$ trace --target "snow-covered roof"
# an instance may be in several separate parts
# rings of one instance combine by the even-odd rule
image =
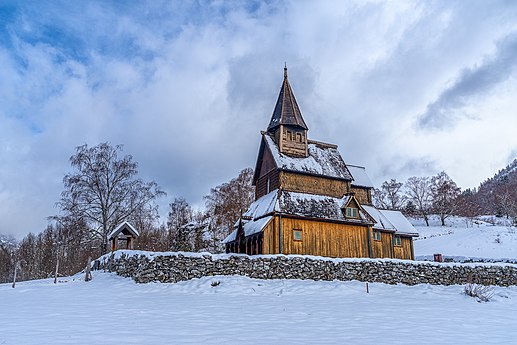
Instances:
[[[391,231],[400,234],[416,236],[418,232],[402,213],[399,211],[385,210],[381,210],[374,207],[373,206],[363,205],[364,210],[371,216],[373,217],[376,222],[373,227],[375,229]]]
[[[244,218],[250,218],[255,219],[271,213],[275,211],[279,211],[278,202],[278,195],[279,191],[280,190],[276,189],[261,197],[250,205],[247,211],[243,215]]]
[[[270,135],[265,132],[264,137],[265,141],[272,154],[278,168],[285,170],[289,170],[304,173],[348,180],[352,180],[352,177],[348,169],[335,145],[324,144],[310,141],[308,145],[308,157],[291,157],[281,153],[278,147]]]
[[[244,235],[249,236],[261,232],[268,224],[272,218],[272,216],[268,216],[255,220],[243,221],[243,225]],[[237,228],[231,232],[221,243],[233,242],[236,238],[238,229]]]
[[[387,230],[396,231],[396,229],[394,225],[390,222],[388,218],[386,218],[380,210],[372,206],[364,205],[362,206],[369,215],[373,217],[375,221],[374,228],[374,229]]]
[[[384,210],[379,210],[390,222],[395,228],[397,233],[408,234],[417,236],[418,232],[402,213],[400,211]]]
[[[129,222],[125,221],[119,225],[112,231],[107,235],[107,238],[110,239],[114,238],[119,235],[119,233],[123,231],[125,229],[130,232],[133,236],[138,237],[139,233]]]
[[[366,172],[366,171],[365,167],[347,164],[347,167],[353,178],[353,180],[352,185],[361,187],[374,188],[373,184],[370,179]]]
[[[342,198],[336,198],[328,196],[310,194],[295,192],[283,191],[279,199],[279,208],[282,213],[292,215],[307,217],[341,221],[362,222],[369,222],[367,217],[361,210],[359,211],[360,219],[354,219],[344,217],[343,209],[351,198],[351,196],[345,196]]]

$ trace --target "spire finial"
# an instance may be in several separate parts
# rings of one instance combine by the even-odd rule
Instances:
[[[284,78],[287,79],[287,69],[286,62],[284,62]]]

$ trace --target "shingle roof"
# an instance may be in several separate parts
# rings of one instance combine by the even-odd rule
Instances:
[[[308,157],[291,157],[281,153],[277,145],[269,133],[264,133],[263,136],[267,146],[272,154],[276,164],[279,169],[299,172],[303,173],[348,180],[352,180],[352,176],[348,169],[335,145],[320,143],[309,141],[308,148]]]
[[[247,219],[256,220],[269,215],[275,212],[280,212],[284,214],[294,215],[315,218],[344,221],[350,219],[345,219],[342,209],[347,204],[351,197],[347,195],[342,198],[336,198],[327,196],[285,191],[281,192],[277,189],[261,197],[250,205],[246,213],[243,214],[243,218]],[[364,220],[368,220],[365,215]],[[239,225],[236,222],[235,226]]]
[[[269,131],[281,125],[292,125],[300,127],[308,131],[308,128],[304,121],[287,77],[287,68],[284,68],[284,79],[272,116],[267,130]]]
[[[335,198],[327,196],[309,194],[303,193],[283,191],[281,194],[279,201],[279,207],[282,213],[285,214],[301,216],[311,218],[325,219],[339,221],[345,221],[361,223],[371,223],[368,217],[360,211],[360,219],[354,220],[356,219],[345,218],[343,211],[343,209],[350,199],[350,196],[345,196],[342,198]]]

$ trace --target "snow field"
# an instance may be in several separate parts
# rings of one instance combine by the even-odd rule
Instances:
[[[0,285],[0,344],[198,344],[410,344],[516,344],[517,333],[517,287],[503,288],[496,287],[493,302],[481,303],[462,294],[463,286],[393,286],[376,283],[369,284],[370,294],[365,292],[365,282],[321,282],[294,280],[259,280],[242,277],[210,277],[172,284],[135,284],[132,280],[108,273],[94,272],[94,280],[87,283],[75,276],[54,285],[50,279],[19,283],[14,290],[7,284]]]
[[[470,223],[467,228],[467,219],[460,217],[454,217],[446,220],[447,227],[440,226],[437,217],[431,217],[431,226],[427,227],[420,219],[411,219],[412,223],[417,229],[419,233],[419,237],[414,240],[415,257],[440,253],[449,256],[456,256],[477,258],[498,259],[517,259],[517,230],[515,227],[500,225],[492,225],[482,221],[478,221],[479,224]]]

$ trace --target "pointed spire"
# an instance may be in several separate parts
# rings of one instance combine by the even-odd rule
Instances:
[[[300,110],[296,101],[295,97],[288,80],[286,63],[284,66],[284,79],[269,125],[267,130],[270,131],[281,125],[285,125],[298,126],[308,131],[308,128],[304,121]]]

